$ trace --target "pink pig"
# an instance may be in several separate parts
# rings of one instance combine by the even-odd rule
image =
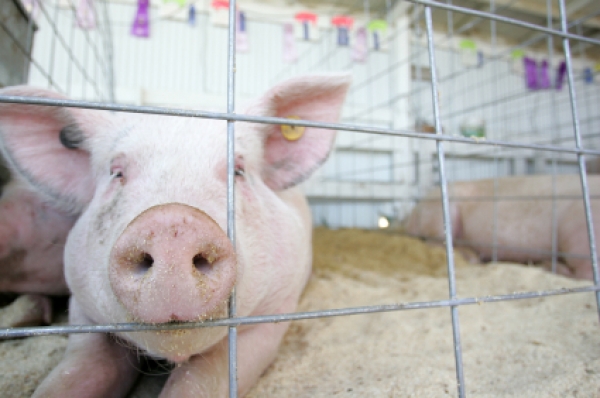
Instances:
[[[24,320],[16,320],[16,324],[31,324],[48,323],[51,318],[51,302],[45,295],[69,294],[63,271],[63,253],[67,235],[76,220],[76,216],[61,208],[51,199],[35,192],[19,170],[9,168],[2,157],[0,158],[0,292],[22,293],[30,297],[21,297],[34,305],[27,306],[32,310],[23,314]],[[10,106],[0,104],[0,125],[6,128],[11,125],[3,123],[14,116],[10,114]],[[0,94],[7,94],[7,90],[0,90]]]
[[[496,235],[498,261],[543,262],[547,267],[551,260],[552,240],[552,177],[547,175],[499,178],[496,193],[498,198]],[[492,246],[494,230],[494,179],[449,184],[449,196],[459,200],[450,202],[450,213],[452,221],[452,234],[455,245],[472,249],[484,260],[492,259]],[[565,266],[558,267],[558,272],[571,277],[592,279],[588,234],[585,219],[580,179],[578,175],[558,175],[556,181],[557,251],[564,255]],[[443,240],[444,234],[440,188],[434,188],[418,203],[404,223],[405,232],[412,235]],[[596,244],[600,250],[600,201],[592,198],[591,203]],[[591,196],[600,194],[600,176],[587,176]]]
[[[299,140],[285,140],[278,125],[237,123],[235,148],[237,241],[235,251],[226,235],[226,122],[191,118],[128,114],[113,115],[81,109],[38,106],[8,105],[12,117],[3,120],[0,128],[8,162],[23,170],[38,191],[61,200],[63,207],[82,214],[69,234],[65,251],[65,274],[71,291],[70,324],[99,324],[135,321],[156,324],[178,321],[198,321],[226,316],[228,296],[236,284],[237,316],[272,314],[294,311],[311,269],[311,218],[306,202],[296,185],[303,181],[327,158],[335,137],[335,131],[307,127]],[[35,397],[117,397],[126,395],[136,378],[140,352],[151,357],[164,358],[177,364],[162,392],[162,397],[223,397],[228,392],[226,327],[173,331],[120,333],[115,336],[100,334],[71,334],[65,358],[38,388]],[[292,79],[273,88],[247,109],[247,114],[283,117],[294,116],[315,121],[336,122],[349,85],[348,76],[328,75]],[[238,337],[238,378],[240,395],[245,394],[273,359],[288,325],[280,323],[240,327]],[[8,89],[7,94],[44,97],[57,95],[25,87]]]
[[[0,203],[0,292],[55,294],[67,294],[68,290],[63,271],[63,253],[67,234],[77,218],[53,206],[51,202],[33,192],[29,186],[15,173],[11,173],[11,180],[4,186]]]

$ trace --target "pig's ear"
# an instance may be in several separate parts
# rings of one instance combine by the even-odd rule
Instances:
[[[297,127],[284,136],[281,125],[262,125],[261,129],[265,130],[263,177],[267,185],[275,190],[282,190],[298,184],[308,178],[316,168],[326,160],[332,147],[336,132],[332,130],[308,127]],[[350,75],[344,74],[309,76],[289,80],[272,88],[258,103],[258,113],[265,116],[292,118],[321,122],[333,123],[338,121],[343,103],[351,81]],[[290,128],[286,125],[283,129]]]
[[[85,148],[85,141],[91,129],[96,128],[103,118],[95,112],[73,108],[5,103],[0,103],[0,149],[10,166],[31,184],[33,188],[62,209],[71,212],[79,212],[89,201],[93,193],[93,179],[91,174],[90,155]],[[52,98],[57,100],[66,98],[51,91],[24,86],[16,86],[0,90],[0,95]]]

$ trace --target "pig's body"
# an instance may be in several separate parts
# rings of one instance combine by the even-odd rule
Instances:
[[[549,262],[552,257],[552,176],[529,176],[497,179],[496,195],[499,199],[496,203],[496,225],[497,259],[503,261],[528,262]],[[492,259],[494,235],[494,179],[449,184],[449,197],[458,199],[450,203],[453,239],[456,245],[465,246],[475,251],[484,260]],[[592,275],[588,238],[579,175],[561,175],[556,177],[556,190],[557,250],[564,255],[565,267],[558,268],[560,272],[569,276],[591,279]],[[435,188],[430,191],[413,210],[404,224],[405,231],[412,235],[442,240],[444,235],[440,188]],[[592,214],[594,218],[596,245],[600,242],[600,201],[592,199]],[[600,176],[587,176],[591,195],[600,195]]]
[[[34,193],[19,180],[13,179],[4,188],[0,202],[0,292],[55,294],[68,294],[68,289],[63,272],[63,253],[67,235],[75,221],[75,217],[67,214],[53,207]]]
[[[71,291],[70,322],[74,324],[99,324],[135,321],[156,324],[178,321],[199,321],[226,316],[228,296],[236,283],[237,316],[293,312],[311,270],[311,221],[306,202],[296,186],[326,159],[335,137],[332,131],[308,128],[299,140],[285,140],[278,125],[236,124],[235,162],[236,176],[236,251],[226,236],[227,171],[225,122],[160,116],[122,115],[113,116],[85,110],[14,105],[11,109],[16,116],[0,125],[6,157],[14,167],[24,169],[32,185],[42,194],[59,200],[65,208],[82,213],[68,237],[65,253],[65,274]],[[116,397],[125,395],[136,378],[140,353],[178,363],[160,396],[176,397],[221,397],[228,393],[226,328],[200,328],[176,331],[118,333],[117,339],[103,334],[71,335],[65,358],[36,391],[37,397]],[[346,76],[324,76],[292,80],[274,88],[247,110],[251,114],[284,117],[291,116],[326,122],[336,122],[349,82]],[[272,361],[287,324],[262,324],[239,328],[237,365],[240,396],[244,394]],[[14,88],[11,95],[57,96],[25,88]],[[41,145],[43,156],[30,157],[26,145]],[[54,171],[50,177],[44,168]]]

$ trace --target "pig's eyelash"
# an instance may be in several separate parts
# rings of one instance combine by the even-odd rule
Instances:
[[[239,166],[235,168],[234,172],[235,176],[237,176],[244,177],[245,173],[245,170],[241,167]]]

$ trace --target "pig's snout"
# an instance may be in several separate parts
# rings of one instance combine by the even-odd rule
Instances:
[[[110,256],[109,273],[110,283],[117,298],[134,320],[149,323],[159,323],[173,321],[192,321],[223,314],[226,302],[235,282],[236,274],[236,257],[232,245],[224,232],[212,218],[203,212],[187,205],[172,203],[149,208],[136,217],[125,229],[114,245]]]

